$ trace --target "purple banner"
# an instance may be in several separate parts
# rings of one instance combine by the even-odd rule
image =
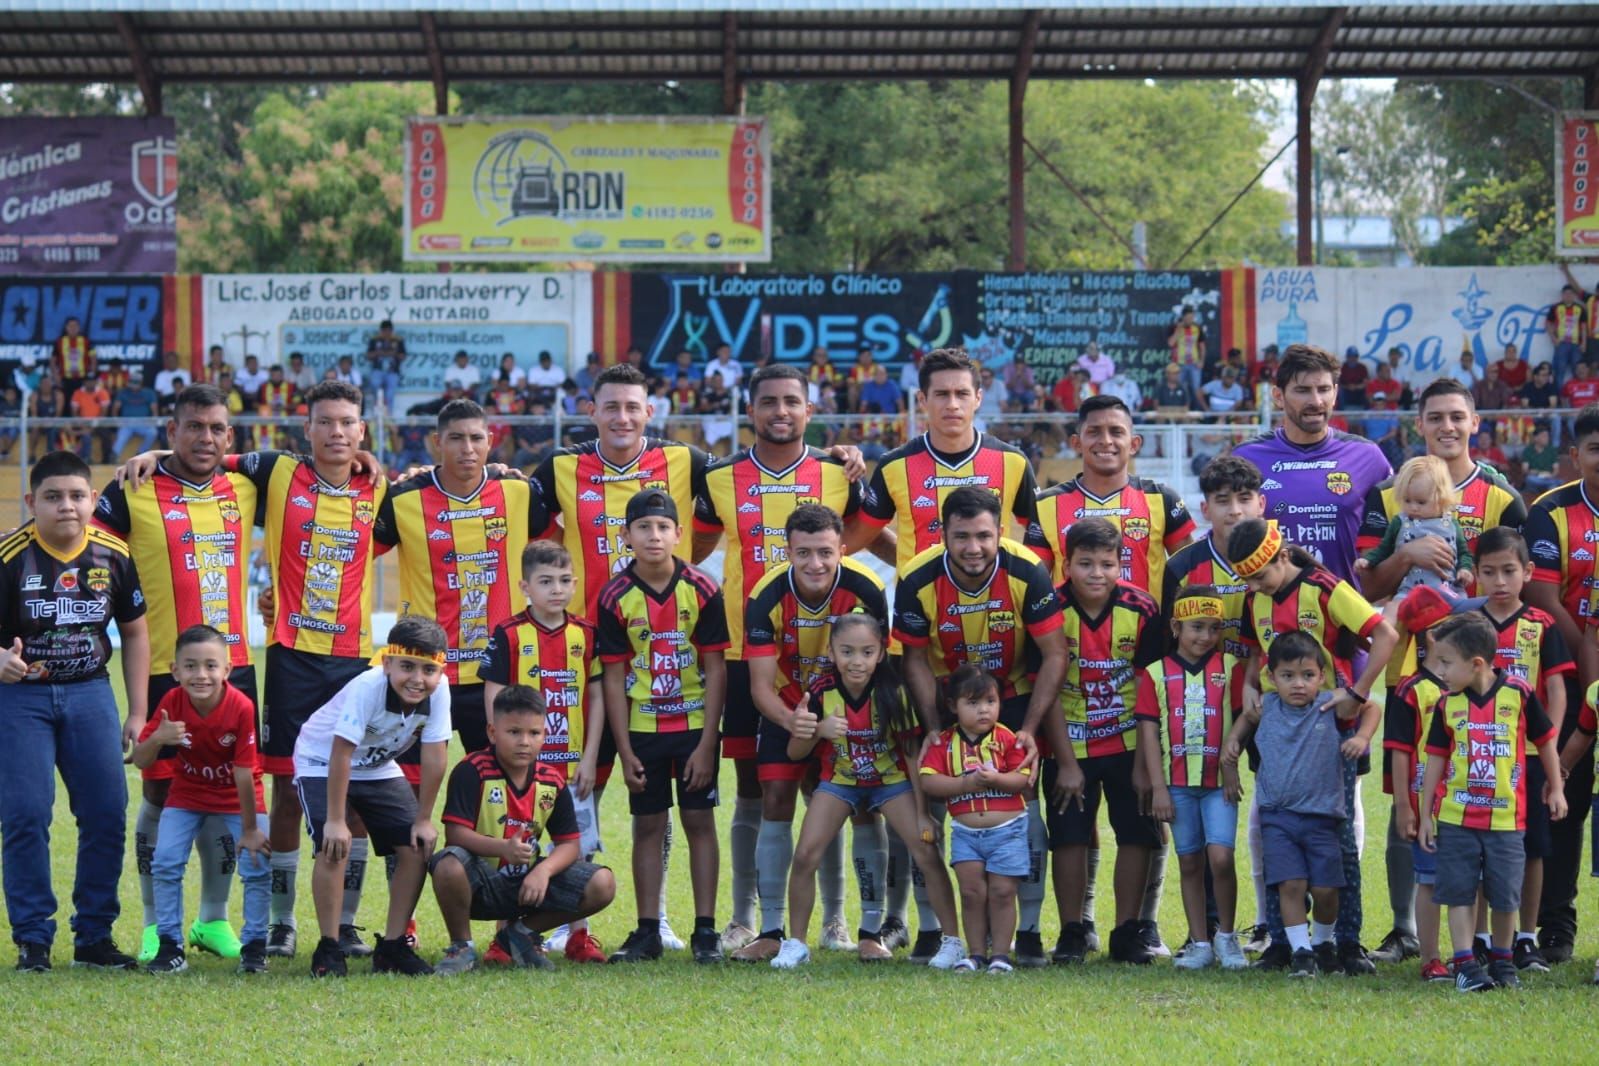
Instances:
[[[167,118],[0,118],[0,273],[27,274],[171,273],[176,271],[177,151],[174,120]]]

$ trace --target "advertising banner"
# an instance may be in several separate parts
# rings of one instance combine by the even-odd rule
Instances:
[[[298,350],[316,375],[336,366],[341,356],[351,356],[356,369],[366,371],[366,345],[382,320],[390,320],[408,349],[400,389],[400,407],[442,394],[444,373],[457,351],[466,351],[486,383],[509,351],[524,368],[535,364],[539,352],[549,351],[556,366],[570,366],[573,352],[586,353],[590,342],[589,275],[560,273],[521,273],[517,274],[208,275],[203,278],[203,335],[205,345],[221,344],[229,363],[239,367],[247,355],[257,355],[263,368],[286,362],[289,354]]]
[[[125,366],[141,366],[146,384],[152,382],[159,369],[163,335],[164,289],[161,277],[114,278],[0,278],[0,384],[12,384],[16,368],[46,367],[67,320],[77,318],[81,332],[93,347],[102,370]]]
[[[768,261],[771,257],[770,188],[770,133],[764,118],[686,118],[528,117],[524,118],[412,118],[406,142],[405,259],[434,261]]]
[[[165,273],[176,269],[177,150],[173,118],[0,118],[0,272],[30,274]]]
[[[1599,253],[1599,175],[1595,170],[1595,163],[1599,158],[1599,112],[1566,112],[1557,117],[1555,155],[1556,255],[1592,256]]]

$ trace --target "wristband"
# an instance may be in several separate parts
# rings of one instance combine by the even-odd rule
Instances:
[[[1362,704],[1368,702],[1370,696],[1362,696],[1351,684],[1344,687],[1344,692],[1355,699],[1357,703]]]

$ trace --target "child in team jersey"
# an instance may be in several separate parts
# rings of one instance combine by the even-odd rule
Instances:
[[[1454,511],[1460,500],[1443,459],[1428,455],[1412,458],[1403,464],[1394,478],[1393,490],[1401,511],[1395,521],[1390,522],[1380,544],[1363,555],[1355,564],[1356,573],[1364,575],[1408,543],[1429,536],[1443,540],[1454,549],[1454,563],[1448,576],[1441,575],[1429,566],[1414,566],[1405,575],[1391,602],[1390,619],[1397,606],[1414,587],[1425,584],[1435,587],[1453,596],[1462,596],[1473,576],[1473,565],[1469,545]]]
[[[154,974],[180,973],[187,969],[183,940],[183,874],[202,823],[211,814],[220,815],[232,836],[238,856],[237,865],[244,888],[244,922],[239,967],[241,973],[265,973],[271,848],[257,817],[265,818],[256,747],[255,711],[250,699],[229,683],[230,650],[223,635],[208,625],[195,625],[178,634],[171,671],[179,686],[165,695],[143,730],[130,758],[142,771],[167,752],[175,752],[176,775],[161,815],[160,831],[152,862],[159,941],[158,952],[147,968]]]
[[[1200,970],[1218,961],[1224,969],[1244,969],[1246,961],[1234,927],[1238,883],[1234,859],[1240,790],[1237,767],[1222,760],[1222,746],[1232,726],[1242,672],[1234,658],[1218,649],[1226,614],[1222,595],[1211,586],[1188,586],[1180,592],[1171,606],[1175,650],[1140,674],[1137,701],[1138,753],[1152,787],[1151,811],[1155,818],[1172,824],[1191,943],[1173,960],[1177,969]],[[1214,943],[1208,935],[1205,877],[1207,857],[1214,887],[1217,927]]]
[[[816,873],[826,847],[859,808],[882,813],[890,828],[902,839],[926,882],[930,902],[943,930],[956,929],[954,895],[933,842],[933,828],[919,784],[908,768],[908,757],[914,758],[919,730],[899,678],[886,659],[883,627],[870,613],[848,613],[835,618],[828,645],[833,670],[814,682],[804,702],[797,706],[786,755],[794,761],[818,755],[820,779],[806,811],[790,869],[788,892],[792,936],[784,939],[770,965],[787,970],[810,960],[807,933],[815,897]],[[959,937],[945,934],[929,966],[948,971],[965,957]]]

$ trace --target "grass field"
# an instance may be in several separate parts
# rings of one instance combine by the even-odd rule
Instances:
[[[1096,956],[1082,968],[957,977],[896,962],[865,969],[850,955],[818,956],[808,968],[787,974],[762,966],[695,967],[684,952],[638,968],[561,966],[555,974],[481,972],[450,980],[373,977],[356,961],[346,982],[312,982],[306,975],[313,918],[307,855],[301,866],[301,955],[260,978],[243,979],[224,961],[192,953],[190,974],[169,978],[74,971],[64,909],[50,975],[0,972],[0,1014],[10,1018],[0,1059],[19,1062],[66,1058],[82,1063],[194,1059],[231,1063],[285,1058],[311,1062],[513,1062],[551,1055],[594,1061],[814,1061],[827,1055],[854,1062],[878,1055],[931,1062],[999,1062],[1044,1056],[1066,1062],[1114,1059],[1179,1063],[1206,1055],[1252,1061],[1399,1061],[1481,1054],[1497,1061],[1592,1061],[1592,1019],[1599,992],[1587,984],[1599,934],[1596,892],[1585,877],[1578,959],[1547,975],[1532,975],[1521,993],[1460,996],[1448,987],[1422,985],[1413,963],[1380,968],[1376,978],[1293,982],[1278,974],[1173,971],[1168,961],[1134,971]],[[609,864],[620,873],[621,895],[593,924],[608,948],[617,945],[634,922],[624,796],[608,795],[601,811]],[[1381,852],[1389,814],[1376,777],[1367,777],[1366,939],[1373,946],[1390,925]],[[52,855],[57,895],[69,900],[75,833],[63,792],[59,794]],[[124,949],[137,946],[141,906],[131,857],[129,849],[117,935]],[[672,861],[670,915],[684,936],[692,922],[685,853]],[[418,910],[423,956],[436,959],[446,938],[429,891]],[[1173,947],[1184,937],[1174,861],[1161,921]],[[361,910],[366,924],[379,925],[386,898],[380,863],[375,862]],[[1238,856],[1243,892],[1240,926],[1254,921],[1243,833]],[[728,920],[726,826],[731,806],[721,808],[723,893],[717,920]],[[1111,864],[1107,848],[1099,888],[1108,914]],[[1052,944],[1058,928],[1050,900],[1045,907],[1045,941]],[[190,873],[188,914],[192,918],[198,876]]]

